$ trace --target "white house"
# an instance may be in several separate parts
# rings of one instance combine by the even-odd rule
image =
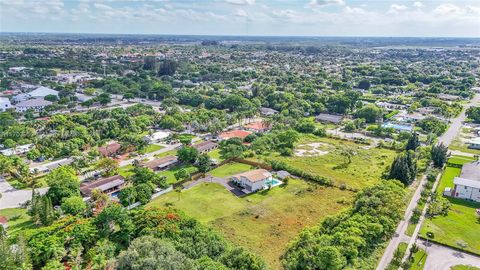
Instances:
[[[47,106],[52,104],[52,102],[45,100],[42,98],[38,98],[36,99],[32,99],[23,101],[17,104],[16,105],[16,111],[19,112],[24,112],[30,109],[34,110],[35,112],[39,112],[45,108]]]
[[[475,149],[480,149],[480,137],[475,137],[477,138],[474,138],[466,142],[467,145],[468,143],[468,148]]]
[[[468,163],[463,165],[461,173],[459,177],[454,177],[454,187],[451,196],[457,198],[465,199],[480,202],[480,161],[473,161],[475,162]]]
[[[271,173],[264,169],[258,169],[238,174],[231,177],[231,180],[235,183],[244,188],[244,193],[249,193],[264,189],[267,187],[268,182],[273,180]]]
[[[26,145],[21,145],[14,148],[10,148],[2,150],[0,150],[0,154],[4,155],[5,156],[17,155],[24,154],[30,151],[35,146],[32,144],[24,144]]]
[[[7,110],[8,109],[12,108],[12,107],[11,103],[9,99],[5,97],[0,97],[0,112],[3,112]]]

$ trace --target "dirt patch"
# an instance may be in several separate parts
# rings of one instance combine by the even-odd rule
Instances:
[[[316,142],[314,143],[304,144],[298,145],[298,146],[294,151],[295,156],[309,157],[316,156],[320,156],[325,155],[329,153],[329,151],[323,150],[321,149],[324,149],[329,146],[329,145],[325,143]]]

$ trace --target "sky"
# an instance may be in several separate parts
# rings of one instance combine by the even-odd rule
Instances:
[[[149,0],[0,0],[0,32],[49,32],[74,33],[154,34],[199,35],[249,35],[272,36],[390,36],[427,37],[480,37],[480,0],[340,0]]]

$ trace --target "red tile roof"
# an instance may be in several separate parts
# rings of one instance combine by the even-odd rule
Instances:
[[[224,132],[219,135],[219,137],[225,140],[227,139],[234,138],[239,138],[243,139],[247,136],[252,133],[252,132],[244,130],[234,130],[230,131]]]
[[[120,144],[115,142],[103,147],[98,147],[98,151],[104,156],[110,156],[117,153],[120,150],[121,146]]]
[[[265,125],[263,122],[259,121],[258,122],[254,122],[247,125],[245,125],[245,129],[246,128],[254,130],[263,131],[261,130],[266,130],[270,129],[270,127],[269,125]]]

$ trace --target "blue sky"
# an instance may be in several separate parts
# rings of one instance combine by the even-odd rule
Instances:
[[[160,34],[236,35],[281,35],[322,36],[443,36],[480,37],[480,0],[470,1],[451,0],[449,1],[437,0],[270,0],[92,0],[0,0],[0,32],[58,32],[103,33]]]

